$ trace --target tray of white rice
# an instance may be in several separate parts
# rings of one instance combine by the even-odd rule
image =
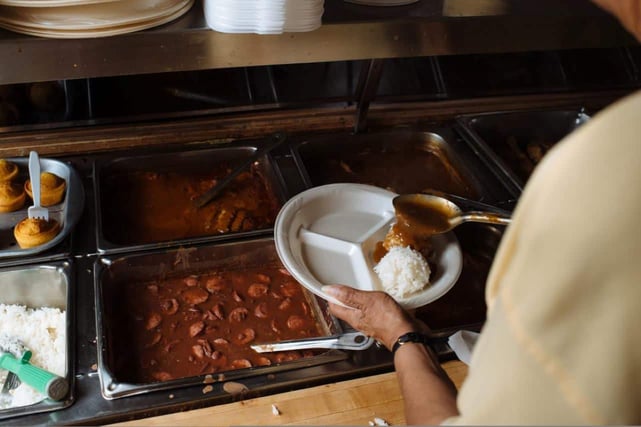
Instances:
[[[70,265],[66,261],[47,265],[28,266],[0,269],[0,336],[8,336],[20,341],[32,354],[29,363],[66,378],[71,386],[73,377],[72,373],[73,359],[70,344],[71,331],[70,298]],[[0,394],[0,420],[24,415],[57,410],[67,407],[73,403],[72,391],[62,401],[53,401],[26,384],[20,383],[16,388]],[[4,384],[8,374],[7,370],[0,370],[0,390]]]
[[[280,211],[275,224],[275,239],[278,255],[290,273],[309,290],[322,298],[338,303],[322,290],[323,285],[344,284],[362,290],[374,290],[386,292],[407,309],[418,308],[436,300],[446,294],[456,282],[462,269],[462,252],[455,234],[451,232],[431,236],[429,260],[416,250],[401,246],[390,249],[382,259],[378,260],[376,254],[378,246],[387,236],[396,218],[392,200],[397,194],[375,186],[360,184],[337,183],[315,187],[301,193],[289,200]]]

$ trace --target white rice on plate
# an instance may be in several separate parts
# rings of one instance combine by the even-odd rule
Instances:
[[[8,336],[20,340],[24,346],[32,351],[31,364],[61,376],[66,376],[66,315],[64,310],[47,307],[33,309],[20,305],[10,305],[0,304],[0,336]],[[30,405],[39,402],[46,397],[29,386],[23,383],[15,389],[7,396],[0,395],[0,409]],[[8,371],[0,369],[0,389],[3,385]]]
[[[407,246],[393,246],[388,252],[379,262],[374,268],[375,271],[382,282],[383,290],[396,299],[401,300],[410,296],[422,290],[429,285],[429,281],[431,272],[429,265],[423,256],[419,252],[414,250]]]

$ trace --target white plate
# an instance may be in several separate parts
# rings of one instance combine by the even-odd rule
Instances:
[[[3,22],[0,16],[0,27],[15,32],[34,36],[61,39],[75,39],[104,37],[120,35],[151,28],[165,24],[178,18],[188,12],[194,4],[194,0],[186,0],[185,4],[182,8],[171,14],[166,16],[155,18],[151,20],[129,25],[117,26],[92,30],[60,30],[52,29],[46,30],[28,27],[18,26]]]
[[[117,1],[126,1],[124,0],[0,0],[0,5],[12,6],[17,7],[56,7],[67,6],[82,5],[100,3],[105,3]]]
[[[0,6],[0,20],[6,24],[45,31],[54,30],[69,30],[73,31],[88,30],[99,30],[119,26],[131,25],[148,22],[154,19],[171,15],[185,6],[185,0],[126,0],[126,1],[70,6],[52,8],[48,7],[16,7]]]
[[[301,284],[315,294],[330,301],[338,302],[321,290],[322,286],[332,284],[345,284],[361,290],[383,290],[381,282],[373,269],[374,265],[373,254],[377,243],[383,240],[395,218],[392,201],[396,194],[378,187],[359,184],[331,184],[310,189],[295,196],[284,205],[278,215],[275,224],[275,242],[278,255],[286,268]],[[423,290],[403,300],[397,300],[404,308],[411,309],[425,305],[439,298],[449,291],[459,277],[462,267],[462,253],[456,236],[451,232],[432,237],[437,267],[430,280],[431,284]]]

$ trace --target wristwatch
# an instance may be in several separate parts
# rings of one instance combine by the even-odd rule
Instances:
[[[392,348],[392,355],[403,345],[407,343],[418,343],[426,345],[430,343],[430,337],[424,334],[417,332],[409,332],[402,335],[397,339]]]

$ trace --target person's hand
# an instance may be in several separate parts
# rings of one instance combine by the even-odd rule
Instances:
[[[384,292],[372,291],[360,291],[347,286],[336,285],[322,287],[324,291],[350,308],[329,302],[329,307],[332,314],[348,323],[354,328],[375,339],[391,350],[394,343],[400,335],[420,329],[407,312],[390,296]]]

